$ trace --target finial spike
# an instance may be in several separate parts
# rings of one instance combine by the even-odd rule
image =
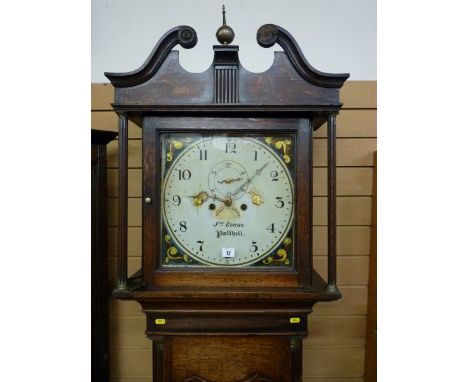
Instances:
[[[224,45],[226,45],[230,44],[233,40],[235,36],[234,32],[231,27],[226,24],[225,10],[225,6],[223,4],[222,8],[223,20],[223,26],[219,27],[216,33],[216,37],[219,42]]]

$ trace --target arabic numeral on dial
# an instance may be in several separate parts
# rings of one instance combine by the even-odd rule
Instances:
[[[206,148],[205,150],[201,150],[200,148],[199,153],[199,159],[202,160],[207,160],[207,152]]]
[[[257,243],[256,241],[252,241],[252,246],[251,244],[250,251],[253,252],[257,252],[258,250],[258,246],[256,245]]]
[[[266,230],[271,232],[272,233],[276,232],[275,231],[275,226],[273,222],[272,224],[267,227]]]
[[[201,251],[203,251],[203,247],[204,241],[199,241],[201,240],[197,241],[197,244],[200,244],[199,249],[199,251],[203,252]]]
[[[174,195],[172,199],[173,199],[174,206],[179,206],[181,203],[181,197],[178,195]]]
[[[180,168],[178,171],[178,179],[181,180],[188,180],[190,179],[192,175],[189,169],[181,170]]]
[[[275,207],[279,208],[283,208],[285,204],[285,203],[282,199],[282,197],[276,197],[276,200]]]
[[[236,153],[236,143],[231,142],[227,142],[226,145],[225,149],[225,153]]]
[[[179,223],[180,231],[182,232],[186,232],[187,230],[187,225],[186,221],[180,221]]]
[[[272,181],[278,181],[278,175],[279,175],[277,171],[272,171],[270,174],[270,175],[272,179]]]

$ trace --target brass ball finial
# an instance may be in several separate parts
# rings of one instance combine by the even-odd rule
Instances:
[[[226,25],[226,19],[225,15],[226,11],[225,12],[225,7],[223,4],[222,8],[223,18],[223,26],[219,27],[216,33],[216,37],[220,44],[227,45],[231,43],[234,39],[235,35],[233,30],[230,26]]]

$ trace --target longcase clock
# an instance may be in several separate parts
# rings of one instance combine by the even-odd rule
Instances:
[[[263,25],[257,32],[257,42],[265,49],[279,43],[284,52],[275,52],[273,66],[263,73],[251,73],[241,66],[238,57],[239,47],[231,44],[235,32],[226,24],[223,12],[223,26],[218,29],[212,67],[202,73],[189,73],[181,67],[174,47],[192,48],[197,42],[196,32],[190,26],[179,26],[168,31],[159,41],[144,64],[137,70],[127,73],[105,73],[115,88],[114,108],[119,116],[118,284],[113,293],[116,298],[137,300],[147,318],[146,334],[153,343],[153,380],[159,382],[238,382],[243,381],[296,382],[302,379],[302,340],[307,334],[307,317],[316,302],[337,300],[342,296],[336,286],[336,261],[335,118],[340,109],[339,90],[349,75],[319,72],[308,64],[293,37],[281,27],[271,24]],[[326,280],[313,269],[312,200],[313,132],[325,123],[328,130],[328,273]],[[127,278],[128,119],[142,127],[143,196],[141,205],[143,216],[143,255],[141,272]]]

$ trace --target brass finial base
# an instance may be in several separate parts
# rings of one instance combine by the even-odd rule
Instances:
[[[230,26],[226,25],[225,8],[224,4],[222,7],[223,19],[223,26],[219,27],[216,33],[216,37],[220,44],[227,45],[229,44],[234,40],[235,34],[233,30]]]

